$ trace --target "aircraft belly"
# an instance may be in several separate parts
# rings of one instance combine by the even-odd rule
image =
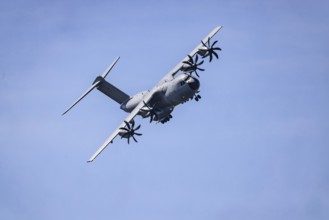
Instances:
[[[194,94],[196,92],[188,88],[190,87],[184,86],[178,89],[173,90],[166,95],[168,102],[175,106],[179,104],[183,103],[190,99]]]

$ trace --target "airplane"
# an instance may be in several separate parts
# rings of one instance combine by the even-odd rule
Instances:
[[[141,125],[135,126],[134,117],[139,114],[142,118],[149,118],[150,122],[155,122],[166,123],[172,118],[171,114],[176,106],[193,99],[197,101],[201,98],[199,91],[200,84],[198,71],[205,71],[200,67],[209,56],[209,62],[211,62],[215,56],[218,60],[218,55],[215,51],[221,51],[221,48],[214,46],[219,41],[209,42],[223,26],[218,26],[209,33],[194,50],[190,53],[175,67],[156,84],[152,89],[138,93],[134,96],[130,96],[105,80],[106,77],[121,57],[116,58],[114,62],[99,76],[94,81],[91,87],[68,108],[62,115],[64,115],[95,88],[106,95],[119,104],[121,109],[129,114],[117,128],[90,158],[87,162],[92,162],[108,145],[112,143],[117,136],[127,139],[128,145],[131,137],[137,143],[135,136],[140,136],[143,134],[135,132],[140,129]]]

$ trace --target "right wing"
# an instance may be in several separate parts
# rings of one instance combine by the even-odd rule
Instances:
[[[125,121],[129,123],[138,113],[143,106],[145,101],[147,103],[151,98],[153,94],[153,90],[146,94],[146,95],[143,99],[133,110],[118,127],[109,137],[101,146],[93,155],[87,162],[93,162],[96,157],[114,140],[121,130],[119,129],[121,128],[126,126],[126,125]]]
[[[189,54],[173,69],[164,77],[162,79],[159,83],[160,84],[166,81],[170,80],[180,71],[184,64],[183,62],[189,60],[189,56],[193,57],[199,50],[199,49],[203,47],[203,44],[201,43]],[[218,26],[209,33],[202,41],[205,43],[207,43],[222,27],[223,26]]]

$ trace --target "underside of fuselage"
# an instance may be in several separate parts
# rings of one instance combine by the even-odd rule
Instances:
[[[198,79],[188,74],[181,74],[169,81],[163,83],[157,86],[156,90],[153,94],[152,97],[139,112],[138,114],[144,117],[149,117],[152,111],[156,116],[151,120],[159,121],[168,120],[168,118],[171,118],[171,113],[176,106],[189,100],[197,93],[200,86],[200,83]],[[130,97],[125,93],[104,79],[99,79],[102,81],[98,87],[100,91],[115,101],[120,104],[120,108],[126,112],[130,113],[144,98],[148,93],[150,91],[144,91]]]
[[[150,117],[150,111],[155,112],[156,116],[153,120],[158,121],[168,120],[168,118],[171,118],[171,112],[173,111],[174,107],[189,100],[197,93],[200,86],[199,80],[187,74],[183,74],[174,78],[170,81],[164,83],[158,86],[156,91],[153,93],[152,97],[145,105],[138,114],[144,117]],[[131,112],[143,99],[145,95],[147,95],[148,91],[144,91],[137,94],[131,97],[122,103],[120,107],[123,110],[127,112]]]

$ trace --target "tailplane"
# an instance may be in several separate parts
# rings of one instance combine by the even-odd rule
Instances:
[[[129,96],[111,84],[106,81],[105,78],[120,58],[119,56],[103,73],[102,75],[97,77],[90,88],[76,101],[61,115],[65,114],[87,95],[95,88],[102,92],[120,104],[124,102],[125,100],[129,98]]]

